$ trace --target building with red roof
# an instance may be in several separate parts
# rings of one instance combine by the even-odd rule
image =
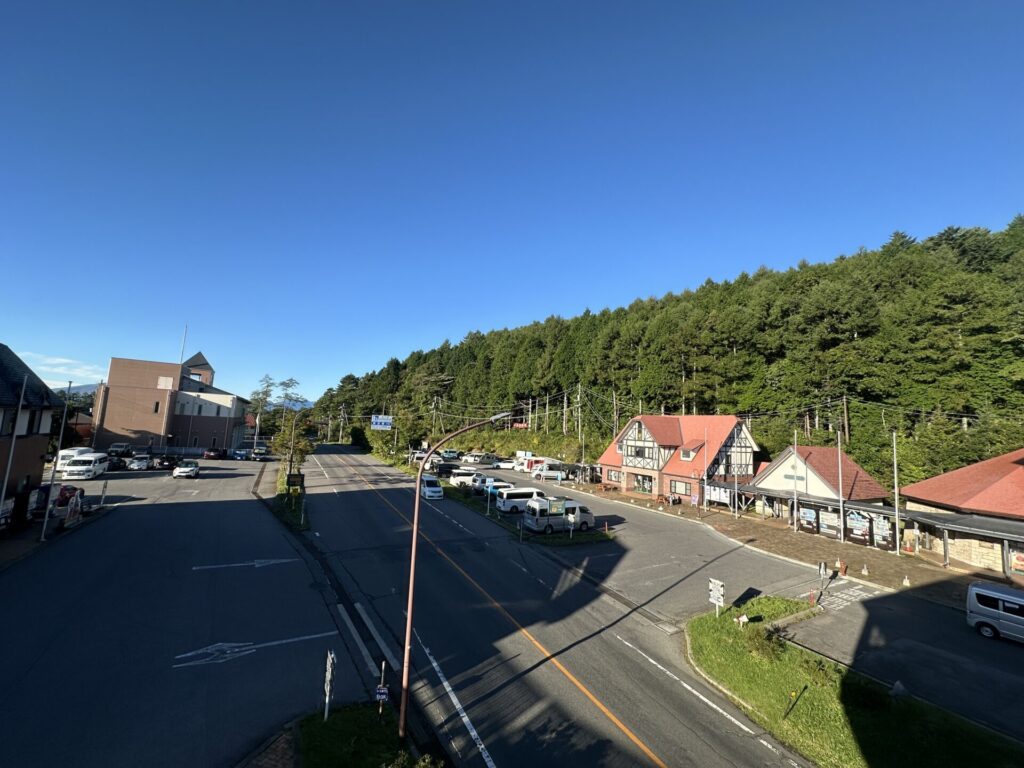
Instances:
[[[961,468],[901,488],[906,505],[922,534],[918,539],[918,546],[926,552],[941,553],[945,564],[949,564],[951,558],[971,566],[985,568],[1016,579],[1024,579],[1024,448]]]
[[[639,415],[630,420],[609,445],[599,459],[605,484],[615,486],[625,492],[684,500],[696,505],[702,503],[704,482],[739,479],[745,482],[753,477],[753,456],[759,449],[743,421],[735,416],[700,416]]]

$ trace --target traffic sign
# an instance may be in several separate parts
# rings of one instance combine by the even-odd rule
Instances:
[[[709,602],[716,605],[716,613],[718,608],[724,606],[724,582],[713,578],[709,578]]]
[[[389,415],[371,415],[371,430],[375,430],[390,431],[392,428],[392,421],[393,417]]]
[[[389,689],[384,685],[377,685],[375,693],[375,699],[377,702],[384,703],[388,702],[389,698]]]

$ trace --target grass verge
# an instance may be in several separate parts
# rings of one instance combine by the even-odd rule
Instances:
[[[269,501],[273,514],[293,531],[303,531],[309,528],[308,519],[303,519],[303,508],[304,494],[292,495],[288,492],[287,483],[287,467],[284,463],[279,467],[276,485],[276,496]]]
[[[771,597],[759,597],[738,608],[727,608],[718,619],[713,613],[694,618],[687,626],[693,660],[706,674],[731,692],[755,722],[823,768],[838,768],[921,765],[970,765],[982,762],[987,766],[1024,766],[1024,747],[934,706],[909,697],[892,698],[886,688],[819,655],[787,643],[768,627],[771,622],[807,608],[805,603]],[[732,619],[746,613],[751,623],[743,630]]]
[[[348,705],[333,711],[326,722],[319,713],[308,716],[298,724],[302,768],[429,768],[443,764],[426,755],[415,762],[397,736],[397,719],[391,708],[385,707],[382,717],[378,718],[377,705],[370,703]]]

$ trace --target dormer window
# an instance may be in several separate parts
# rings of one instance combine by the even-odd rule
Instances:
[[[694,453],[692,450],[685,447],[681,447],[679,452],[679,456],[681,460],[686,461],[690,461],[693,459]]]

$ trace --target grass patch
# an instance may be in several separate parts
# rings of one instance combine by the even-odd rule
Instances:
[[[414,762],[397,736],[397,718],[390,708],[385,707],[382,717],[378,719],[377,705],[370,703],[348,705],[333,711],[327,721],[318,713],[305,718],[299,724],[299,737],[302,768],[414,768],[429,768],[443,765],[427,755]]]
[[[747,705],[747,714],[771,733],[823,768],[838,768],[921,765],[969,765],[982,762],[987,766],[1024,766],[1024,748],[939,708],[908,697],[893,699],[886,688],[819,655],[785,643],[769,626],[770,622],[807,608],[805,603],[771,597],[758,597],[738,608],[727,608],[717,620],[713,612],[691,620],[688,626],[692,656],[699,667]],[[751,623],[743,630],[732,620],[745,612]]]
[[[309,526],[308,518],[303,519],[303,506],[304,494],[292,495],[288,492],[287,483],[287,465],[281,465],[279,469],[276,484],[276,495],[270,502],[271,509],[274,515],[292,530],[297,531],[307,530]]]

